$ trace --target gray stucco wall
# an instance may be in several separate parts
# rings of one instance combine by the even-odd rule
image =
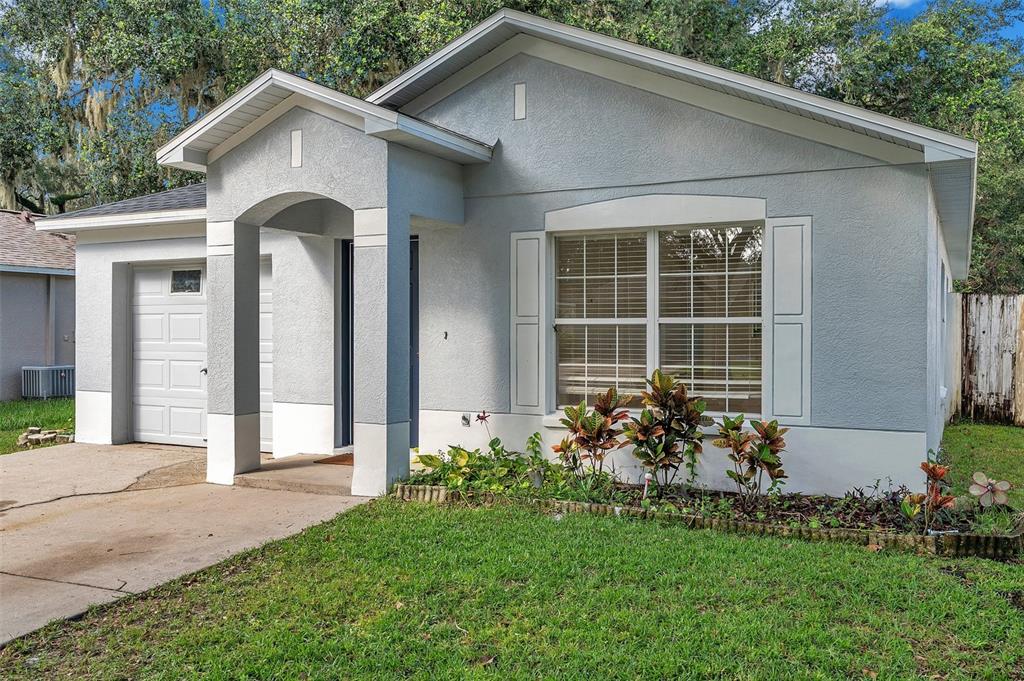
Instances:
[[[352,210],[386,206],[387,142],[305,109],[295,108],[283,115],[258,133],[210,164],[207,171],[207,208],[209,221],[232,220],[241,217],[256,224],[289,205],[288,193],[295,194],[291,202],[313,198],[312,194],[334,199]],[[291,168],[291,130],[302,129],[302,168]],[[275,202],[264,215],[245,215],[246,211],[269,199]]]
[[[542,229],[545,211],[601,200],[653,192],[744,196],[767,198],[768,216],[811,216],[813,221],[811,422],[814,426],[922,431],[927,411],[927,177],[923,166],[894,166],[739,121],[521,54],[422,113],[423,118],[498,145],[490,165],[465,167],[466,225],[461,229],[431,234],[421,242],[421,404],[424,409],[508,411],[509,407],[509,232]],[[527,82],[527,120],[512,121],[512,95],[514,82]]]
[[[271,257],[273,282],[275,367],[273,392],[275,401],[331,405],[333,401],[333,239],[268,230],[260,234],[260,253]],[[93,243],[80,239],[77,250],[79,296],[78,316],[81,321],[78,337],[78,390],[112,392],[115,440],[129,438],[130,379],[126,370],[130,353],[130,336],[128,331],[131,272],[129,264],[206,259],[206,239],[202,237]],[[317,372],[325,356],[328,370],[323,376]]]
[[[0,401],[21,398],[21,367],[56,364],[74,364],[75,330],[75,282],[73,277],[20,273],[0,272]],[[49,332],[49,295],[54,295],[54,328]],[[48,333],[52,336],[52,355],[48,353]]]
[[[947,300],[944,278],[949,276],[949,258],[942,235],[941,225],[933,195],[929,190],[926,208],[928,228],[927,243],[927,347],[928,361],[927,384],[927,432],[928,448],[938,450],[940,446],[949,394],[944,398],[942,394],[944,386],[948,391],[947,378],[951,375],[948,370],[950,335],[953,331],[946,307]]]

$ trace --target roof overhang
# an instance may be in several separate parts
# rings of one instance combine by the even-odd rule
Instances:
[[[295,106],[307,108],[362,130],[369,135],[385,139],[462,164],[484,163],[491,159],[491,146],[437,126],[342,93],[290,74],[271,69],[255,79],[175,137],[157,151],[158,164],[204,173],[207,165]]]
[[[31,274],[53,276],[75,276],[75,269],[54,268],[35,266],[26,266],[6,264],[0,263],[0,272],[26,274]]]
[[[974,141],[750,76],[513,10],[503,9],[448,45],[386,84],[367,97],[367,102],[399,110],[420,95],[518,34],[524,34],[639,67],[817,120],[826,122],[900,145],[932,150],[954,158],[974,157],[978,147]]]
[[[473,72],[493,67],[515,52],[500,53],[514,42],[529,49],[530,42],[543,41],[687,83],[720,98],[724,94],[743,101],[753,117],[759,110],[772,112],[776,118],[787,114],[804,118],[804,129],[824,125],[844,136],[864,140],[874,150],[881,148],[893,151],[867,155],[897,163],[925,163],[929,171],[955,276],[965,277],[969,260],[974,207],[977,143],[962,137],[735,72],[513,10],[503,9],[448,45],[367,96],[367,102],[415,114],[446,93],[463,85]],[[790,125],[786,132],[801,135],[801,127]],[[558,57],[558,52],[549,50],[536,53]]]
[[[202,222],[206,221],[206,207],[198,208],[101,215],[76,218],[55,216],[51,218],[40,218],[35,221],[36,229],[40,231],[67,232],[71,233],[85,231],[127,227],[145,227]]]
[[[971,258],[976,182],[976,158],[966,159],[944,160],[928,162],[929,178],[950,264],[950,274],[955,279],[967,279]]]

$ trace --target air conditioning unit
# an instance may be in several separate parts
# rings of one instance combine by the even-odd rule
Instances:
[[[30,366],[22,367],[22,398],[73,397],[75,392],[75,365],[65,365],[63,366]]]

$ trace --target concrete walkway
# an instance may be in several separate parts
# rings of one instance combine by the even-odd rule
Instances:
[[[0,456],[0,644],[39,628],[54,619],[74,617],[91,606],[145,590],[224,560],[233,554],[298,532],[367,500],[357,497],[249,487],[225,487],[203,483],[205,451],[201,449],[143,444],[108,446],[70,444]],[[336,465],[317,465],[328,475],[338,473]]]

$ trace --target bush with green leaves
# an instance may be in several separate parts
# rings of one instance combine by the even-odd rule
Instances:
[[[609,388],[606,392],[598,395],[593,410],[589,409],[584,400],[577,406],[569,406],[564,409],[564,416],[560,421],[569,431],[569,435],[552,448],[558,454],[564,465],[580,479],[604,473],[604,462],[609,453],[627,444],[620,438],[622,431],[618,424],[629,418],[625,408],[631,397],[618,394],[616,388]]]
[[[657,368],[646,382],[649,388],[641,393],[643,408],[639,416],[633,416],[624,427],[625,440],[634,447],[633,454],[644,467],[652,471],[656,484],[662,493],[673,484],[681,467],[685,465],[687,472],[687,484],[692,483],[696,476],[696,466],[701,453],[704,434],[701,428],[701,419],[707,405],[702,398],[689,396],[686,385]]]
[[[741,414],[733,418],[724,415],[718,430],[719,438],[712,442],[717,447],[729,450],[728,457],[732,463],[732,468],[726,471],[728,477],[734,481],[743,511],[748,513],[753,509],[762,493],[763,478],[767,475],[770,481],[768,492],[777,491],[786,475],[782,467],[781,454],[785,448],[784,435],[789,428],[781,428],[777,420],[769,421],[749,421],[754,432],[744,431],[745,417]]]
[[[491,439],[486,450],[477,449],[471,450],[452,444],[447,452],[435,454],[419,454],[414,461],[427,469],[411,476],[410,484],[443,485],[454,491],[468,491],[522,494],[534,492],[538,481],[547,478],[547,469],[555,466],[544,459],[540,451],[540,434],[533,434],[527,444],[529,454],[508,450],[497,437]]]

